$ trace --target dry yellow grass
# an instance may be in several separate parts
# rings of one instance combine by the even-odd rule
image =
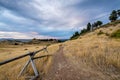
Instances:
[[[31,65],[30,64],[26,70],[26,72],[22,77],[18,78],[17,77],[19,73],[23,66],[29,58],[30,57],[25,57],[27,58],[23,58],[12,62],[4,65],[0,66],[0,80],[24,80],[25,78],[25,76],[30,75],[28,76],[33,75],[34,75],[33,72],[32,67],[31,69]],[[44,47],[46,46],[36,45],[22,45],[24,46],[16,45],[18,46],[12,45],[1,45],[0,48],[0,52],[1,58],[0,56],[0,61],[4,61],[4,60],[13,58],[24,54],[28,52],[35,51],[43,48]],[[47,71],[48,70],[52,60],[52,55],[51,57],[47,57],[35,60],[36,66],[37,64],[37,68],[41,74],[42,75],[44,75]],[[50,53],[47,53],[44,51],[41,52],[36,55],[37,56],[45,55],[50,54],[51,54],[55,53],[58,49],[58,45],[57,44],[53,44],[55,45],[52,45],[48,47],[48,52]]]
[[[111,26],[106,28],[102,28],[98,29],[93,32],[88,33],[85,35],[80,37],[79,39],[65,42],[64,45],[64,52],[65,56],[69,57],[70,59],[73,63],[74,64],[77,63],[77,65],[74,66],[78,66],[82,68],[83,69],[88,70],[84,68],[85,66],[83,67],[79,66],[84,64],[88,67],[92,69],[91,71],[95,72],[95,70],[97,71],[96,74],[99,73],[103,73],[99,76],[104,76],[103,79],[107,75],[110,80],[119,80],[120,78],[120,40],[118,39],[112,39],[105,35],[106,34],[98,35],[96,34],[101,30],[105,33],[111,34],[114,31],[118,29],[120,29],[120,24],[119,24],[115,26]],[[76,62],[80,62],[82,64],[79,64]],[[99,72],[96,70],[100,70]],[[89,69],[88,69],[89,71],[91,70]]]
[[[118,25],[105,28],[105,27],[98,29],[93,32],[88,33],[85,35],[76,40],[68,41],[62,44],[64,48],[64,54],[70,61],[75,68],[82,69],[80,70],[89,74],[84,74],[87,75],[92,74],[96,76],[96,77],[99,76],[104,80],[119,80],[120,78],[120,39],[113,39],[108,37],[110,36],[106,36],[106,33],[110,35],[112,32],[118,29],[120,29],[120,24],[118,24]],[[25,76],[20,77],[22,78],[17,79],[17,77],[21,69],[29,57],[27,57],[22,59],[21,59],[7,64],[2,66],[0,66],[0,80],[24,80],[27,75],[33,75],[33,72],[31,68],[30,67],[32,66],[28,66],[28,68],[26,71],[27,74],[25,74]],[[6,46],[2,45],[1,47],[0,45],[0,55],[1,53],[0,61],[1,61],[18,56],[23,54],[29,51],[34,51],[42,48],[45,46],[36,45],[32,45],[14,46]],[[41,74],[42,75],[46,74],[50,67],[53,59],[52,56],[50,57],[46,57],[41,59],[35,60],[35,62],[37,66],[37,68]],[[45,54],[50,54],[55,55],[52,53],[54,53],[59,49],[59,45],[61,44],[55,44],[48,47],[48,51],[49,53],[44,52],[44,51],[36,55],[36,56],[47,55]],[[104,34],[98,35],[97,34],[100,30],[103,31]],[[93,79],[91,78],[91,80],[95,80]],[[100,80],[99,78],[98,80]]]

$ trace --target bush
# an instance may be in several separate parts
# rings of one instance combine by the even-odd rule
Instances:
[[[81,29],[80,35],[84,34],[88,32],[87,29],[83,29],[82,31]]]
[[[101,30],[96,34],[99,35],[103,34],[105,33]]]
[[[78,38],[80,36],[73,36],[75,37],[71,37],[70,40],[73,40]]]
[[[111,36],[111,37],[116,38],[120,38],[120,29],[118,29],[118,30],[112,33]]]
[[[77,39],[79,36],[79,32],[77,30],[70,38],[70,40]]]

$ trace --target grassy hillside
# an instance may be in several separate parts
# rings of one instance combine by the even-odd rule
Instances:
[[[118,22],[113,22],[105,25],[100,28],[97,29],[92,32],[89,32],[79,37],[77,38],[79,39],[67,41],[63,43],[61,43],[63,47],[63,55],[68,59],[70,64],[76,69],[79,71],[80,69],[80,74],[84,75],[89,77],[89,80],[119,80],[120,78],[120,40],[119,36],[120,26],[120,21],[116,21]],[[21,69],[25,63],[28,59],[28,57],[26,57],[26,58],[18,60],[14,62],[6,64],[7,65],[0,66],[0,80],[25,80],[25,76],[28,75],[33,75],[33,72],[31,68],[30,68],[31,66],[30,65],[26,71],[28,73],[23,76],[17,79],[17,77]],[[39,45],[35,44],[37,45],[8,45],[0,45],[0,56],[1,54],[0,61],[1,61],[18,56],[23,54],[29,51],[34,51],[44,47],[43,45]],[[51,65],[52,67],[53,57],[47,57],[45,58],[36,60],[37,69],[39,69],[39,73],[42,75],[43,75],[47,74],[50,67]],[[46,54],[50,54],[54,55],[54,53],[56,53],[59,48],[59,45],[61,44],[55,44],[48,47],[48,52],[50,53],[42,52],[36,56],[38,56]],[[60,60],[63,61],[65,60]],[[66,75],[68,75],[67,73]],[[85,80],[87,80],[86,78]]]
[[[114,23],[110,23],[106,25],[105,25],[102,27],[93,31],[93,32],[86,33],[85,35],[79,37],[78,39],[65,42],[63,45],[64,45],[64,52],[65,56],[69,58],[72,63],[77,68],[81,68],[86,71],[90,73],[94,73],[98,75],[99,76],[101,76],[102,80],[119,80],[120,78],[120,36],[119,38],[120,32],[120,26],[119,22],[112,22]],[[93,77],[92,79],[89,80],[93,80]]]

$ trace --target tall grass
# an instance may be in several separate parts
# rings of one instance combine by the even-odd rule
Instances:
[[[33,70],[31,66],[31,64],[30,64],[22,75],[21,77],[17,78],[20,71],[23,67],[25,63],[26,63],[29,58],[30,57],[25,57],[27,58],[23,58],[12,62],[4,65],[0,66],[0,80],[25,80],[26,78],[26,76],[31,76],[29,75],[33,76],[34,74]],[[17,56],[19,56],[28,52],[29,51],[35,51],[44,47],[45,46],[37,45],[27,45],[19,46],[7,45],[5,46],[4,44],[3,48],[1,44],[0,50],[1,58],[0,56],[0,61],[3,61],[8,59],[13,58]],[[52,56],[48,57],[46,57],[39,59],[34,60],[37,68],[40,74],[40,75],[44,75],[46,74],[48,70],[51,65],[52,60]],[[58,44],[55,44],[48,47],[48,53],[44,51],[41,52],[36,55],[36,57],[39,56],[50,54],[50,55],[54,53],[58,50],[59,46],[58,48]]]
[[[72,60],[77,60],[73,63],[79,62],[81,63],[76,65],[81,65],[85,64],[86,66],[90,68],[90,66],[93,72],[98,71],[104,75],[104,76],[108,76],[110,79],[111,80],[119,80],[120,78],[120,40],[118,39],[113,39],[108,37],[110,36],[103,35],[99,35],[98,37],[98,34],[102,29],[103,33],[107,33],[106,32],[110,34],[114,33],[115,34],[119,34],[119,32],[113,32],[120,29],[119,25],[115,26],[112,26],[106,29],[102,28],[99,29],[95,31],[90,33],[83,36],[79,39],[71,41],[66,42],[64,45],[64,54]]]

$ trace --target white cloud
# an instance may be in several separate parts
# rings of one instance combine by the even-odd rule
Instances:
[[[38,17],[43,19],[45,21],[39,26],[45,26],[44,31],[45,29],[52,30],[69,30],[76,26],[77,25],[83,22],[84,21],[84,17],[80,16],[82,17],[79,16],[79,11],[73,9],[71,5],[73,5],[79,2],[81,2],[84,0],[71,0],[67,1],[63,0],[49,0],[51,1],[47,0],[35,0],[31,2],[31,6],[33,6],[33,7],[39,14],[37,15]]]
[[[53,37],[40,35],[36,32],[25,33],[17,32],[10,32],[0,31],[0,38],[8,38],[21,39],[31,39],[35,38],[42,39],[54,38],[58,38],[57,37]]]
[[[82,23],[84,19],[81,16],[80,20],[78,17],[79,15],[76,10],[75,12],[74,9],[70,8],[66,8],[69,6],[67,5],[72,5],[76,3],[81,0],[71,0],[68,2],[69,1],[57,0],[51,0],[49,3],[49,0],[35,0],[31,2],[28,3],[30,4],[23,4],[23,7],[28,8],[27,6],[32,6],[30,7],[32,9],[27,9],[31,11],[27,12],[25,8],[26,12],[25,13],[32,13],[32,11],[34,11],[37,13],[35,14],[30,15],[38,18],[36,19],[40,21],[39,22],[37,22],[31,19],[24,17],[14,14],[15,13],[9,10],[5,9],[4,10],[4,11],[1,16],[5,19],[7,19],[11,21],[21,27],[21,26],[25,25],[24,26],[29,28],[30,30],[31,28],[30,26],[38,26],[40,30],[48,31],[52,32],[50,31],[68,31],[72,29],[72,28],[77,26],[78,24]],[[35,30],[36,27],[33,27],[32,29],[34,28]],[[11,27],[12,29],[12,25],[10,25]],[[41,20],[42,20],[44,21],[41,22]],[[8,22],[7,24],[9,24]],[[17,28],[17,25],[16,26]]]
[[[7,24],[0,24],[0,26],[1,28],[1,25],[6,26],[6,25],[10,27],[12,29],[19,35],[21,34],[23,36],[19,36],[19,37],[12,34],[12,37],[23,38],[33,38],[34,36],[36,37],[40,37],[42,38],[47,36],[40,36],[43,35],[50,35],[46,37],[48,37],[51,35],[47,34],[46,33],[52,32],[56,32],[56,34],[54,34],[55,36],[61,32],[68,32],[69,35],[73,34],[72,33],[73,31],[81,29],[93,18],[95,19],[103,16],[107,13],[101,14],[103,9],[100,7],[98,5],[96,9],[96,7],[91,5],[93,7],[83,8],[80,4],[85,1],[89,1],[87,0],[29,0],[31,1],[25,0],[19,0],[21,1],[15,0],[16,1],[8,0],[1,0],[0,2],[4,4],[5,8],[3,14],[2,12],[0,16],[3,20],[3,22],[7,20],[7,19],[9,20],[5,23]],[[27,33],[22,33],[21,31],[23,30],[24,32],[26,31]],[[82,6],[89,6],[86,4]],[[37,34],[40,33],[41,35]],[[59,33],[57,33],[58,30]],[[7,26],[6,28],[8,28]],[[9,37],[8,35],[7,37]],[[70,33],[71,31],[71,34]]]

